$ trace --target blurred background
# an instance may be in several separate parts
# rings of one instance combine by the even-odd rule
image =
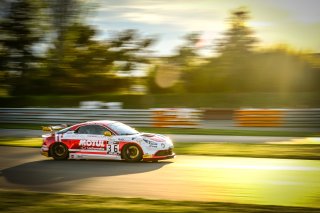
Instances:
[[[320,27],[320,0],[122,0],[0,0],[0,201],[0,209],[6,212],[82,212],[94,211],[127,212],[232,212],[319,212],[320,202]],[[40,156],[42,125],[64,123],[69,124],[102,119],[121,121],[141,131],[166,134],[174,141],[177,158],[163,162],[134,164],[110,161],[53,161]],[[92,197],[84,195],[99,195],[116,197]]]
[[[223,1],[154,1],[145,0],[137,1],[121,0],[117,1],[51,0],[3,0],[0,4],[0,93],[1,107],[78,107],[81,101],[121,102],[123,108],[186,107],[207,108],[271,107],[276,108],[309,108],[320,107],[320,73],[320,16],[317,10],[319,2],[315,0],[301,1],[276,0],[266,1],[259,0]]]

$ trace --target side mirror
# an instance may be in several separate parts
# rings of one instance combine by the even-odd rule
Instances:
[[[102,134],[105,136],[109,137],[113,134],[109,131],[106,131]]]

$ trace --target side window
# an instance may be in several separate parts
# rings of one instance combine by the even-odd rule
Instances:
[[[104,127],[97,125],[93,125],[94,129],[93,127],[93,133],[90,134],[92,134],[103,135],[105,131],[109,130],[108,129]]]
[[[103,135],[104,132],[108,130],[104,127],[97,125],[86,125],[88,126],[83,126],[78,129],[77,132],[79,134],[88,134]]]
[[[79,128],[78,128],[76,132],[79,134],[90,134],[90,127],[92,126],[89,125],[87,126],[83,126]]]

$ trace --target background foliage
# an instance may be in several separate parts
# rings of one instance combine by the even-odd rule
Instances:
[[[318,106],[317,101],[303,101],[300,94],[312,94],[312,100],[318,100],[320,88],[320,54],[300,52],[284,45],[263,49],[253,30],[246,25],[250,17],[250,12],[245,8],[238,8],[231,12],[228,21],[229,28],[218,41],[218,45],[208,47],[217,54],[210,56],[204,56],[198,53],[202,50],[199,46],[201,32],[191,32],[185,36],[183,45],[178,47],[175,55],[164,57],[153,57],[149,48],[156,42],[155,38],[144,36],[135,30],[131,29],[113,33],[109,39],[97,40],[98,29],[85,23],[86,12],[91,7],[82,1],[72,0],[58,0],[42,1],[19,0],[15,1],[3,1],[0,5],[3,11],[0,15],[0,91],[7,96],[4,100],[11,100],[6,103],[1,101],[4,106],[11,102],[19,106],[15,98],[26,101],[21,105],[32,105],[31,96],[66,95],[87,96],[93,98],[93,94],[117,94],[118,99],[122,94],[143,93],[145,101],[139,107],[152,106],[156,97],[148,94],[171,94],[182,99],[181,106],[199,106],[195,101],[192,105],[183,99],[185,94],[200,93],[205,97],[202,106],[215,106],[208,99],[224,94],[229,97],[239,94],[273,94],[279,107],[291,103],[293,98],[301,98],[303,107]],[[222,105],[229,106],[228,101],[223,99]],[[256,105],[257,98],[252,98],[252,105]],[[135,74],[138,69],[144,73],[139,75]],[[232,106],[241,105],[241,101]],[[138,68],[142,63],[145,68]],[[174,100],[170,105],[177,105]],[[250,106],[250,101],[245,104]],[[261,96],[260,101],[264,102]]]

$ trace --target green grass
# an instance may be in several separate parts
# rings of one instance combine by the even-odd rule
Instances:
[[[141,132],[149,132],[163,134],[182,134],[205,135],[223,135],[246,136],[276,136],[299,137],[307,137],[319,135],[319,133],[306,132],[302,131],[287,131],[279,130],[275,131],[259,130],[237,130],[215,129],[205,129],[189,128],[185,129],[179,128],[162,128],[142,127],[138,127],[137,130]],[[4,123],[0,123],[0,128],[7,129],[24,129],[41,130],[43,125],[39,124],[26,124]]]
[[[299,159],[315,159],[320,160],[320,145],[306,144],[247,144],[239,143],[241,144],[233,143],[175,143],[175,147],[174,151],[178,154],[185,155],[199,155],[218,156],[247,157],[270,158],[276,158]]]
[[[0,145],[5,146],[10,146],[27,147],[33,147],[38,148],[36,147],[41,147],[42,143],[42,138],[0,138]]]
[[[301,137],[305,137],[314,136],[319,133],[306,132],[300,131],[289,131],[277,130],[273,131],[265,130],[240,130],[218,129],[197,129],[167,128],[152,128],[147,127],[143,128],[138,128],[136,129],[142,132],[151,132],[165,134],[182,134],[203,135],[224,135],[245,136],[268,136]]]
[[[109,197],[82,195],[59,194],[47,193],[26,192],[10,191],[0,191],[0,208],[4,212],[11,213],[22,212],[26,213],[43,212],[49,213],[64,212],[76,213],[86,212],[84,213],[93,212],[97,213],[104,212],[128,213],[153,212],[151,213],[173,212],[177,213],[182,212],[244,212],[248,213],[255,212],[280,212],[284,213],[295,212],[319,212],[320,208],[296,207],[265,205],[238,204],[234,203],[212,202],[180,201],[158,200],[151,200],[139,198],[129,198]]]
[[[174,152],[178,155],[196,155],[219,156],[249,157],[270,158],[277,158],[300,159],[315,159],[320,160],[320,144],[266,144],[236,143],[182,143],[180,142],[175,144]],[[10,138],[0,138],[0,145],[7,146],[34,147],[40,147],[42,143],[41,138],[22,138],[18,139]]]

